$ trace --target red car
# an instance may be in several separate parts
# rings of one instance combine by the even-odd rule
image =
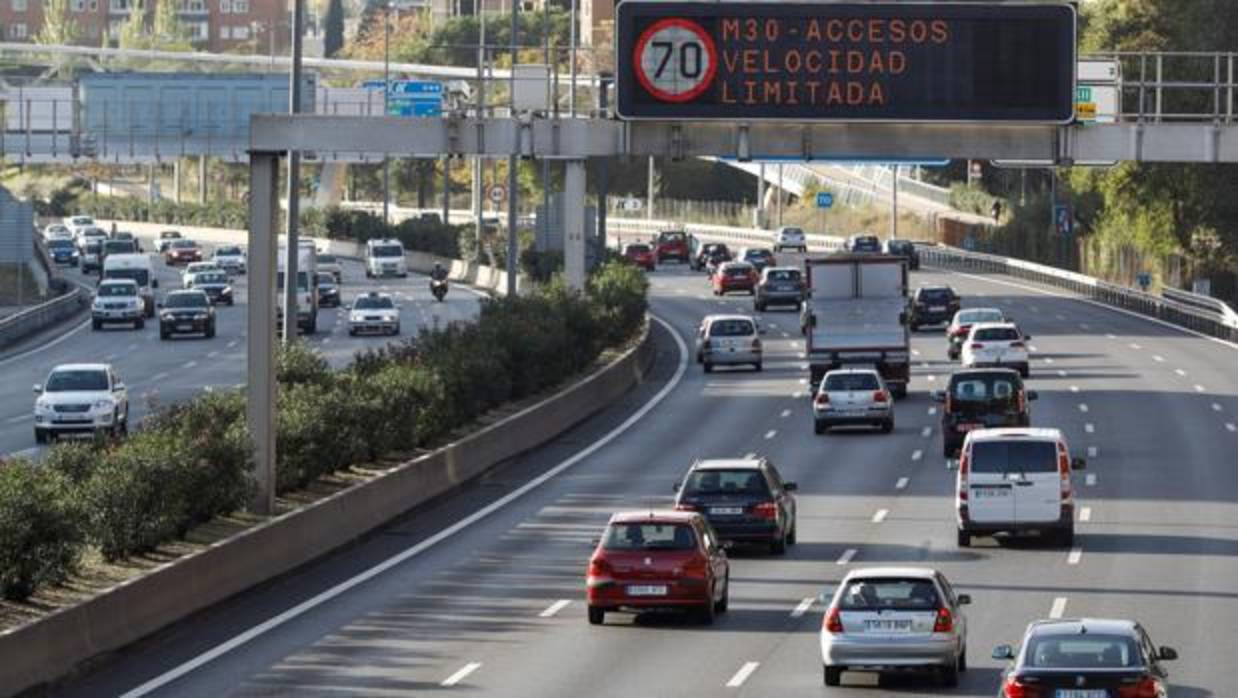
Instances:
[[[589,624],[602,624],[606,613],[623,610],[639,612],[650,609],[677,608],[689,610],[703,623],[712,624],[716,614],[727,611],[729,592],[729,565],[723,544],[703,516],[697,512],[653,510],[613,514],[589,562],[586,581]]]
[[[653,250],[648,244],[639,243],[625,245],[623,252],[623,257],[630,262],[650,272],[655,271],[655,258]]]
[[[657,263],[662,263],[665,259],[672,258],[682,263],[689,263],[691,259],[687,233],[680,231],[661,231],[654,242],[656,253]]]
[[[202,253],[196,242],[186,239],[173,239],[165,251],[165,262],[169,265],[187,264],[191,262],[195,262],[202,261]]]
[[[745,291],[750,295],[755,295],[755,291],[759,278],[758,272],[752,264],[745,262],[728,262],[721,265],[712,277],[713,293],[718,296],[737,291]]]

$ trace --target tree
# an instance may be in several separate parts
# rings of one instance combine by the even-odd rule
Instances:
[[[147,43],[146,14],[146,6],[144,0],[134,0],[128,18],[121,27],[118,42],[119,48],[145,48]]]
[[[324,55],[329,58],[334,57],[344,45],[344,10],[342,0],[329,0],[324,23]]]
[[[35,38],[35,42],[42,45],[68,45],[73,43],[77,36],[77,27],[69,13],[69,0],[47,0],[43,11],[44,15],[43,25]]]
[[[181,21],[178,14],[176,0],[158,0],[155,11],[153,35],[156,41],[162,43],[182,43],[188,41],[189,35],[187,28]]]

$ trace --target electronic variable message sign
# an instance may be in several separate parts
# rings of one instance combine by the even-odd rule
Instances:
[[[886,2],[864,3],[668,2],[652,0],[624,0],[616,8],[618,115],[629,119],[738,120],[1067,123],[1075,117],[1076,14],[1068,4],[904,3]]]

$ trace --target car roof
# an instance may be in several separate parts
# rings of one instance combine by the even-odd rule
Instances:
[[[755,319],[751,316],[739,314],[716,314],[712,315],[707,315],[702,322],[707,323],[711,323],[726,320],[744,320],[752,322],[755,324]]]
[[[964,369],[956,370],[951,376],[951,381],[958,379],[964,379],[982,376],[994,376],[999,375],[1003,377],[1008,377],[1012,375],[1019,377],[1018,372],[1015,368],[993,367],[983,368]]]
[[[106,278],[100,281],[99,286],[116,285],[132,285],[136,286],[138,284],[135,280],[127,278]]]
[[[382,244],[402,244],[398,239],[388,238],[384,238],[382,239],[372,239],[367,243],[373,245]]]
[[[972,330],[985,329],[1018,329],[1017,324],[1013,322],[1005,321],[1003,322],[988,322],[976,323],[972,325]]]
[[[936,290],[948,290],[953,291],[952,287],[948,285],[942,284],[925,284],[917,287],[917,291]]]
[[[1028,634],[1033,636],[1042,635],[1077,635],[1095,632],[1097,633],[1134,635],[1137,624],[1134,620],[1120,619],[1077,618],[1073,619],[1052,619],[1035,621],[1029,625]]]
[[[889,566],[887,567],[878,567],[854,569],[846,575],[843,582],[857,578],[913,578],[931,580],[935,578],[936,571],[930,568]]]
[[[110,369],[112,365],[105,363],[70,363],[66,364],[59,364],[52,369],[52,372],[75,370],[94,370],[101,371]]]
[[[175,289],[169,291],[166,295],[205,295],[204,291],[197,289]]]
[[[688,523],[700,517],[700,513],[682,511],[658,509],[659,510],[649,509],[651,510],[625,511],[613,513],[608,523],[638,523],[642,522],[665,523]]]
[[[968,433],[968,437],[973,443],[978,442],[1005,441],[1014,440],[1039,441],[1056,441],[1062,439],[1062,432],[1056,428],[1034,427],[1026,427],[1024,428],[1000,428],[975,430]]]
[[[755,268],[753,265],[745,261],[739,260],[734,260],[723,263],[721,266],[725,267],[738,268]]]
[[[764,269],[764,273],[783,271],[790,271],[798,273],[803,273],[800,268],[793,266],[768,266]]]
[[[691,466],[690,471],[703,470],[759,470],[764,461],[760,458],[718,458],[716,459],[706,459],[698,460]]]
[[[848,366],[827,371],[825,377],[836,374],[852,374],[856,373],[873,374],[875,373],[880,375],[878,370],[875,366],[867,365],[859,366]]]
[[[1004,317],[1005,316],[1004,312],[1000,308],[992,307],[970,307],[966,308],[961,308],[955,315],[972,312],[995,312],[1000,314]]]

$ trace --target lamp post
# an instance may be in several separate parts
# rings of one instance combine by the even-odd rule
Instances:
[[[386,6],[386,11],[384,15],[384,116],[390,116],[389,102],[390,98],[390,65],[389,46],[391,30],[390,14],[395,9],[394,3],[390,2]],[[389,169],[389,157],[384,153],[383,164],[383,220],[385,225],[389,225],[390,178]]]

